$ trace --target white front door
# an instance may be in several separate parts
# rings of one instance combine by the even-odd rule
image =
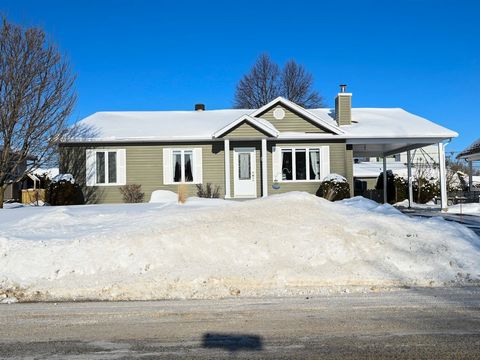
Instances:
[[[257,196],[256,175],[256,152],[255,148],[234,148],[233,152],[234,156],[233,164],[234,166],[234,197],[239,198],[254,198]]]

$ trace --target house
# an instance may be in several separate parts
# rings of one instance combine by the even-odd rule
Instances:
[[[82,120],[81,124],[95,128],[96,137],[86,139],[72,139],[61,143],[61,173],[72,173],[85,190],[89,202],[104,203],[122,202],[119,186],[133,183],[140,184],[147,197],[156,189],[176,191],[179,184],[186,184],[191,195],[196,193],[195,184],[211,183],[220,187],[222,196],[227,199],[253,198],[297,190],[316,193],[323,178],[332,172],[346,177],[353,196],[353,157],[386,157],[399,153],[438,143],[444,159],[443,142],[457,136],[457,133],[399,108],[352,108],[352,96],[343,84],[335,100],[335,109],[306,109],[286,99],[279,97],[258,109],[205,110],[205,105],[197,104],[193,111],[115,112],[98,112]]]
[[[473,161],[480,161],[480,139],[477,140],[457,155],[457,159],[462,159],[468,162],[469,166],[469,191],[475,191],[474,187],[475,183],[479,181],[478,176],[473,176]]]

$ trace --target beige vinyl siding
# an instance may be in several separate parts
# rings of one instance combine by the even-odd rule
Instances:
[[[349,95],[341,95],[339,94],[336,98],[335,100],[337,112],[336,117],[336,119],[339,125],[350,125],[351,123],[351,96]]]
[[[327,131],[321,128],[317,125],[284,107],[280,105],[277,105],[260,116],[262,118],[268,121],[273,124],[278,131],[283,132],[295,132],[318,133],[324,133]],[[282,108],[285,112],[285,117],[280,120],[275,119],[273,113],[276,108]]]
[[[351,161],[346,159],[349,154],[346,149],[346,144],[343,142],[331,142],[327,143],[323,142],[276,142],[270,141],[267,146],[268,152],[268,161],[267,165],[268,181],[268,191],[269,195],[277,194],[292,191],[305,191],[314,194],[317,192],[320,182],[279,182],[280,189],[273,189],[273,174],[272,163],[273,159],[272,154],[272,148],[277,145],[287,147],[289,146],[298,148],[304,146],[312,147],[321,146],[330,146],[330,172],[339,174],[347,178],[349,185],[353,193],[353,168],[350,169],[348,164],[353,162],[353,157]]]
[[[224,197],[224,155],[222,142],[197,144],[184,144],[180,145],[176,143],[152,145],[137,144],[133,145],[118,144],[106,146],[98,146],[97,149],[126,149],[126,174],[127,184],[140,184],[145,195],[145,202],[149,201],[151,194],[154,190],[168,190],[177,192],[178,185],[163,185],[163,148],[180,148],[184,149],[197,148],[202,148],[203,178],[203,184],[209,183],[220,186],[221,197]],[[72,173],[77,181],[83,187],[88,203],[123,203],[122,197],[119,190],[120,186],[101,186],[85,187],[85,153],[86,147],[62,146],[61,151],[62,156],[61,167],[61,173]],[[188,196],[196,196],[196,186],[187,184]]]
[[[264,133],[260,130],[245,122],[244,122],[239,125],[233,129],[224,134],[223,133],[223,137],[228,139],[241,138],[264,138],[269,135]]]

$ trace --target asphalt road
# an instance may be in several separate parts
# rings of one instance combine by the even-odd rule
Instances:
[[[257,358],[311,359],[316,358],[480,358],[480,288],[454,289],[450,288],[432,289],[413,288],[384,292],[355,293],[320,296],[309,298],[303,297],[289,298],[157,301],[153,302],[36,303],[4,305],[0,306],[0,359],[94,359]]]

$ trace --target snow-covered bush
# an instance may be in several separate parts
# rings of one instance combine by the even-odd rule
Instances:
[[[197,196],[203,198],[219,198],[220,196],[220,186],[216,185],[212,185],[211,183],[207,183],[204,187],[203,184],[197,184],[196,186],[197,192]]]
[[[73,177],[68,177],[60,180],[52,181],[46,190],[45,200],[48,204],[53,205],[77,205],[84,204],[85,202],[82,190],[80,186],[74,182]]]
[[[137,184],[127,184],[129,185],[121,186],[119,190],[122,195],[124,203],[141,203],[144,201],[145,193],[141,192],[141,185]]]
[[[345,177],[337,174],[330,174],[324,178],[316,194],[316,195],[324,198],[331,201],[335,201],[344,199],[350,197],[350,190],[349,185]]]

